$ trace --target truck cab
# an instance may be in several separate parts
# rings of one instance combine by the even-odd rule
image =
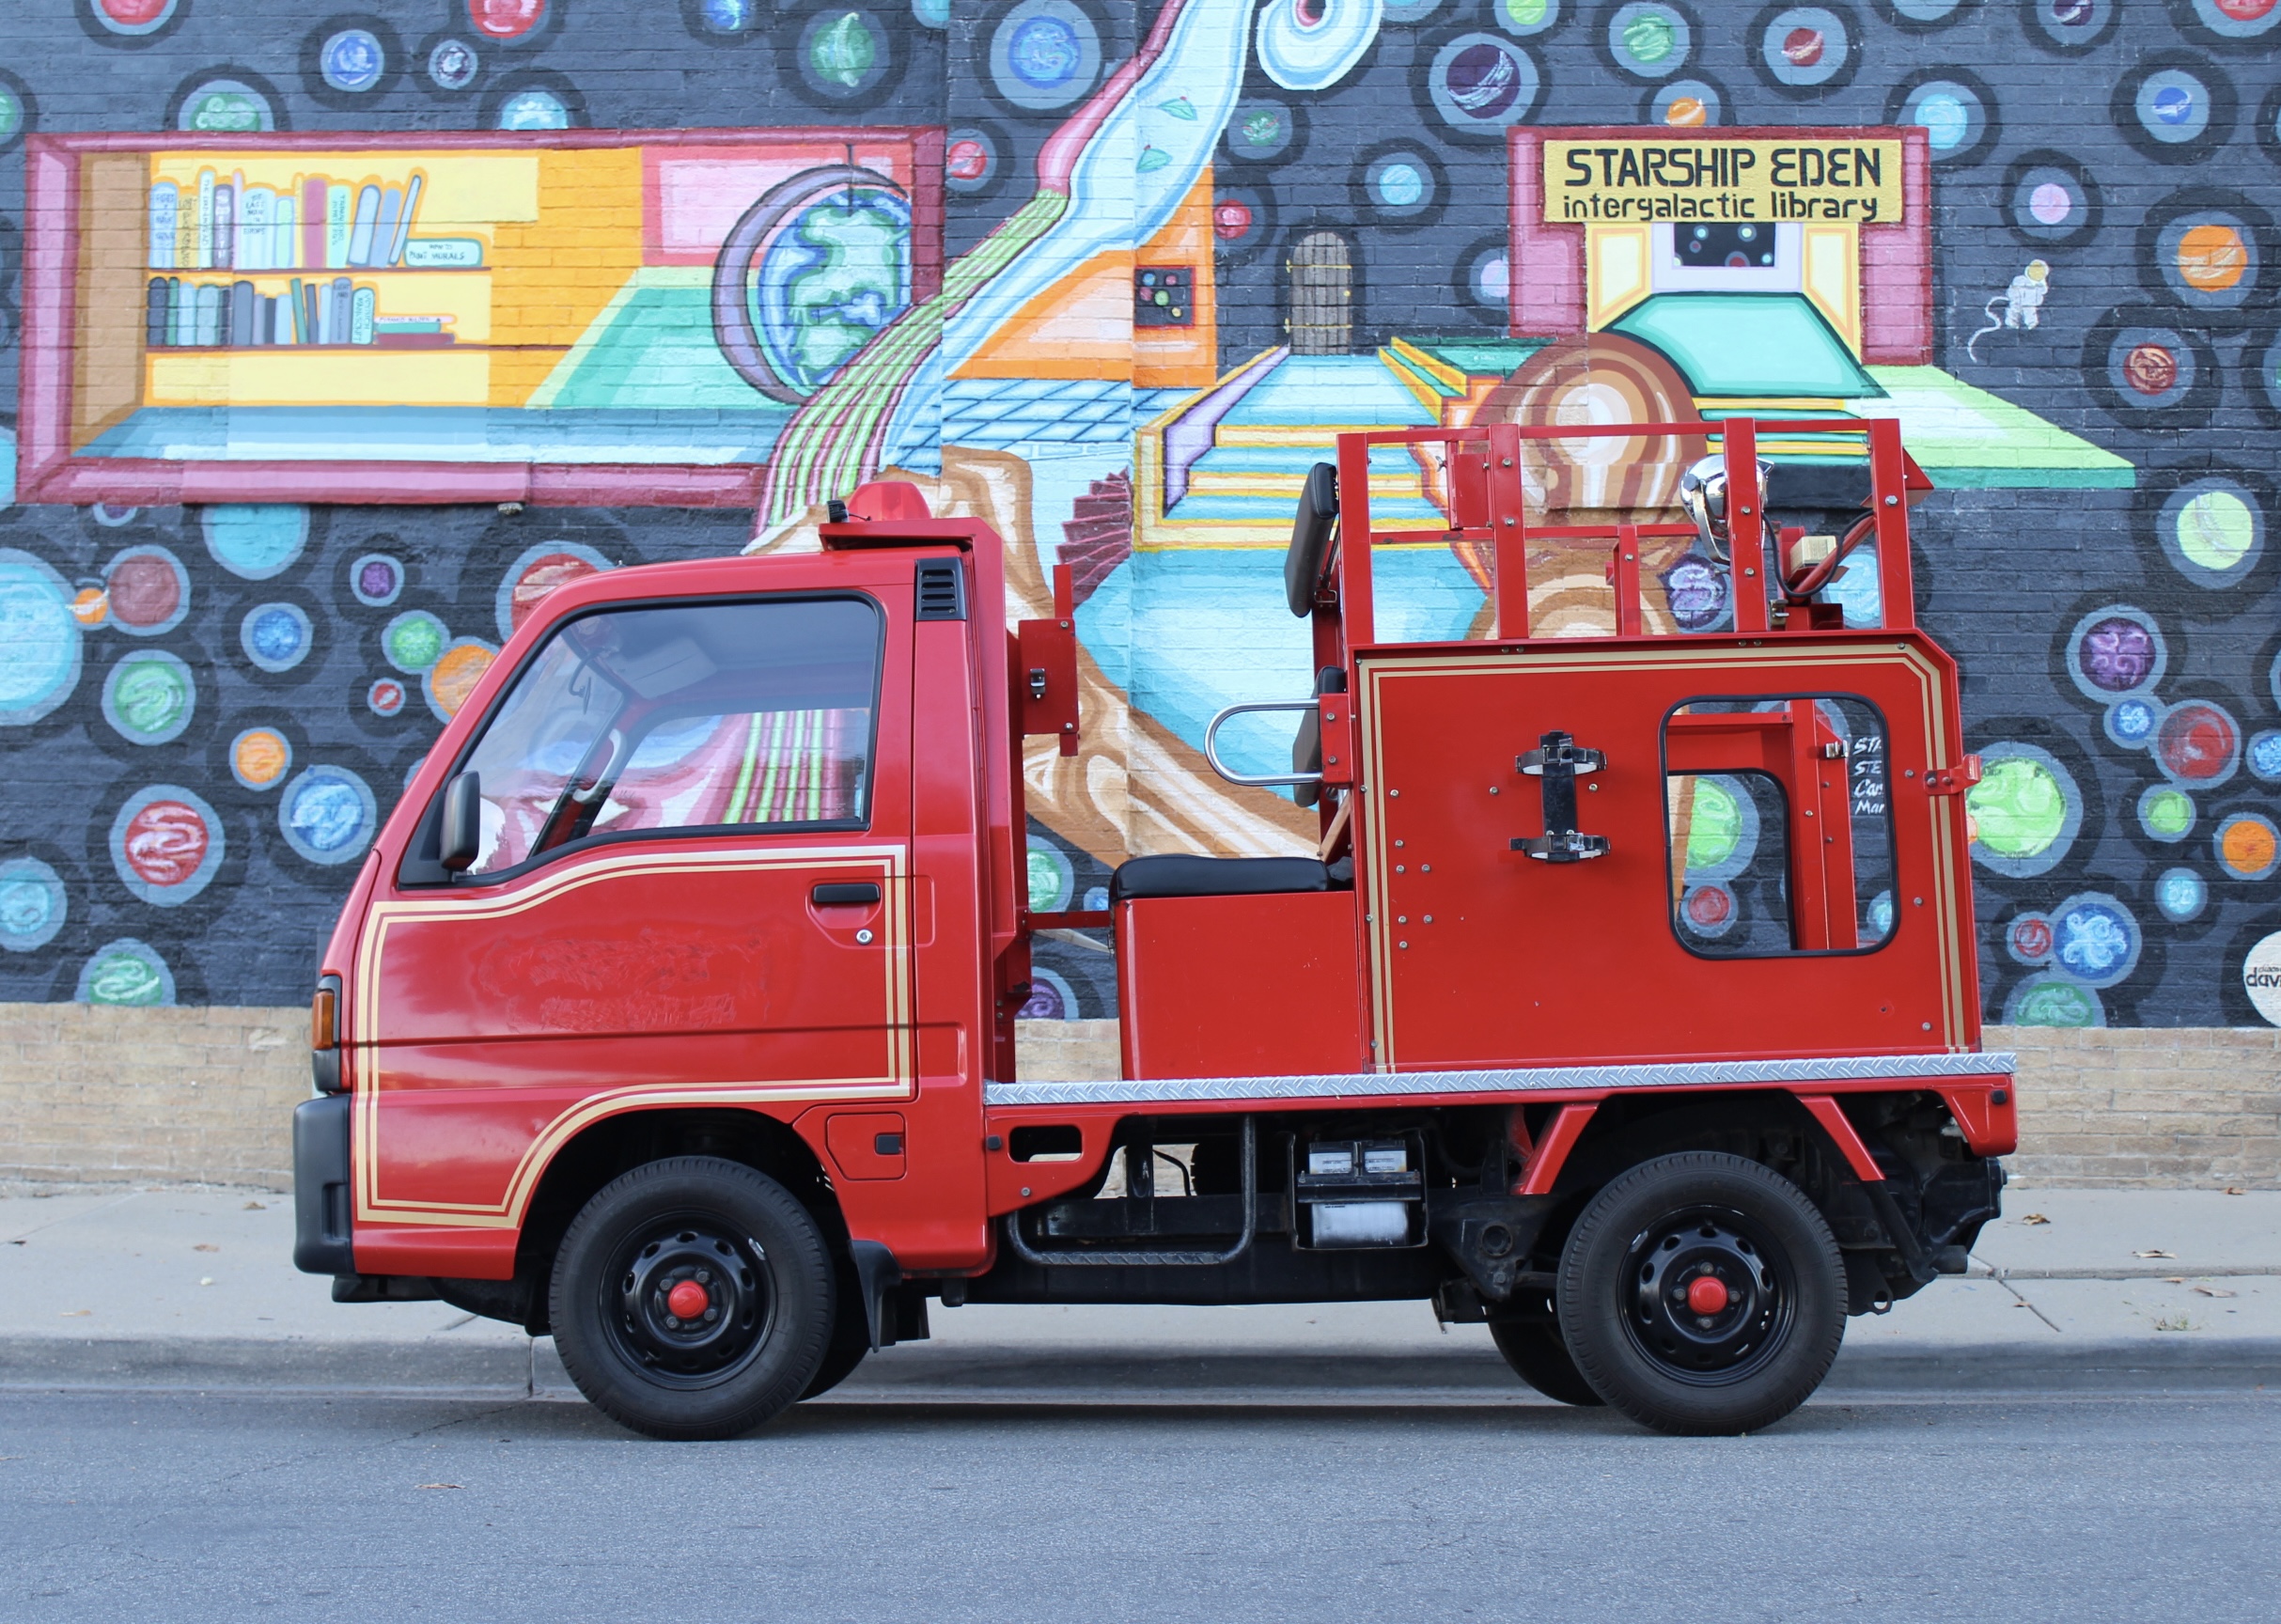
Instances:
[[[1284,570],[1289,608],[1312,625],[1313,689],[1278,707],[1297,722],[1289,773],[1227,775],[1289,788],[1320,817],[1312,855],[1133,857],[1115,871],[1106,910],[1043,914],[1025,908],[1023,747],[1078,749],[1077,650],[1066,572],[1051,617],[1008,624],[1006,542],[979,521],[933,517],[911,486],[865,486],[820,526],[820,551],[628,569],[565,586],[529,616],[415,775],[360,873],[323,958],[312,1020],[317,1095],[296,1112],[297,1260],[350,1302],[434,1297],[548,1334],[588,1398],[628,1426],[664,1438],[734,1436],[836,1383],[874,1348],[925,1337],[930,1305],[989,1301],[1188,1303],[1426,1299],[1445,1320],[1485,1322],[1523,1381],[1679,1433],[1761,1428],[1811,1395],[1854,1313],[1880,1312],[1965,1260],[2014,1141],[2010,1056],[1981,1054],[1955,666],[1912,617],[1908,506],[1926,488],[1890,422],[1784,423],[1783,435],[1852,436],[1862,502],[1840,537],[1768,523],[1779,492],[1746,418],[1723,423],[1350,433],[1306,481]],[[1023,1080],[1015,1041],[1035,930],[1107,929],[1117,957],[1122,1079]],[[1599,437],[1715,441],[1689,473],[1684,521],[1626,512],[1551,524],[1530,458]],[[1486,634],[1445,644],[1377,640],[1372,552],[1418,544],[1466,548],[1490,580]],[[1532,637],[1526,558],[1543,543],[1605,550],[1610,633]],[[1641,557],[1674,538],[1730,601],[1721,629],[1682,634],[1643,602]],[[1446,527],[1399,533],[1372,525],[1369,456],[1401,446],[1440,483]],[[1881,615],[1851,625],[1828,588],[1844,569],[1876,570]]]

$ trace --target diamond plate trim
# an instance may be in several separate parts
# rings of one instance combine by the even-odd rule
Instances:
[[[988,1106],[1177,1102],[1238,1100],[1331,1100],[1360,1097],[1447,1096],[1549,1091],[1695,1087],[1721,1084],[1788,1084],[2014,1074],[2017,1055],[2009,1052],[1539,1068],[1475,1070],[1076,1082],[986,1082],[984,1098]]]

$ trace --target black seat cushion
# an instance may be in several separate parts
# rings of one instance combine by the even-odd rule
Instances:
[[[1113,872],[1110,888],[1111,902],[1133,898],[1321,892],[1331,888],[1332,875],[1326,865],[1315,859],[1299,857],[1254,858],[1216,858],[1180,854],[1139,857],[1125,862]]]

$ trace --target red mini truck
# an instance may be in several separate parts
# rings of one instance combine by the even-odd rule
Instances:
[[[1004,541],[981,522],[933,518],[910,486],[866,486],[821,528],[822,551],[628,569],[563,586],[528,617],[426,760],[364,867],[325,954],[314,1012],[317,1095],[296,1112],[297,1260],[348,1303],[435,1298],[549,1335],[585,1395],[628,1427],[667,1439],[735,1436],[842,1380],[871,1349],[926,1336],[929,1301],[1204,1304],[1427,1299],[1445,1320],[1485,1322],[1519,1376],[1547,1395],[1686,1434],[1758,1429],[1794,1410],[1828,1372],[1849,1315],[1881,1311],[1965,1262],[2015,1141],[2010,1056],[1981,1053],[1956,666],[1914,622],[1907,514],[1925,485],[1889,421],[1783,422],[1782,436],[1851,446],[1860,506],[1840,536],[1772,525],[1756,423],[1352,432],[1307,479],[1285,570],[1290,609],[1311,621],[1315,670],[1286,775],[1320,824],[1311,857],[1140,856],[1117,868],[1103,912],[1027,911],[1023,741],[1077,742],[1075,631],[1065,572],[1053,617],[1007,628]],[[1035,930],[1107,927],[1117,954],[1122,1080],[1017,1081],[1016,1027]],[[1688,523],[1550,526],[1531,511],[1528,457],[1603,437],[1717,441],[1682,483]],[[1386,643],[1373,630],[1374,548],[1459,543],[1492,567],[1493,624],[1469,641]],[[1613,634],[1532,637],[1524,558],[1543,544],[1605,549]],[[1371,447],[1406,446],[1442,485],[1447,526],[1402,535],[1371,524]],[[1688,537],[1692,589],[1726,595],[1719,627],[1685,634],[1641,601],[1642,547]],[[1879,623],[1850,626],[1831,589],[1843,571],[1873,571]]]

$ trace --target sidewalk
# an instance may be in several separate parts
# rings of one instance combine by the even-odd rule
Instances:
[[[342,1305],[330,1302],[329,1282],[292,1270],[290,1198],[245,1190],[0,1187],[0,1386],[241,1387],[502,1394],[568,1392],[549,1343],[439,1303]],[[1854,1319],[1828,1390],[1835,1396],[1927,1388],[2011,1391],[2150,1385],[2238,1388],[2281,1383],[2281,1193],[2011,1190],[2005,1218],[1983,1232],[1971,1276],[1939,1280],[1886,1316]],[[1479,1326],[1440,1327],[1423,1303],[1200,1308],[979,1305],[932,1310],[933,1339],[873,1355],[835,1398],[898,1402],[1517,1402],[1529,1400]]]

